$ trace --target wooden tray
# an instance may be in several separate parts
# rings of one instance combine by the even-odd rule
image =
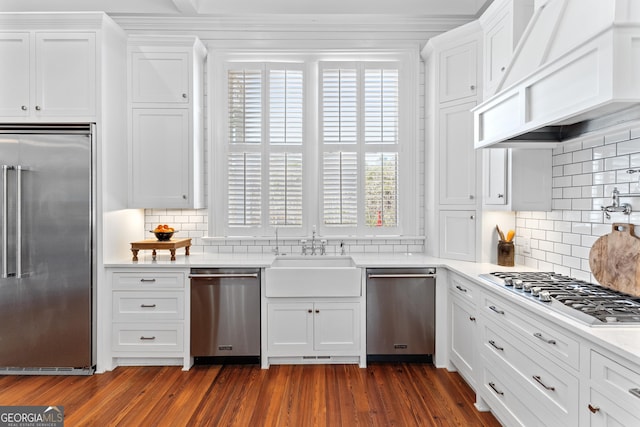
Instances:
[[[189,256],[189,252],[191,244],[191,238],[184,238],[182,239],[172,239],[168,241],[160,241],[156,239],[148,239],[135,242],[131,242],[131,250],[133,254],[133,261],[138,261],[138,250],[152,250],[152,259],[156,261],[156,250],[169,250],[171,254],[171,260],[174,262],[176,249],[183,247],[185,248],[185,255]]]
[[[634,224],[613,223],[611,232],[598,238],[590,250],[589,260],[591,271],[602,286],[636,296],[640,296],[640,244],[640,239],[634,235]]]

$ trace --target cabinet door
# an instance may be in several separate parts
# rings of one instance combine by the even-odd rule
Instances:
[[[189,111],[185,109],[134,109],[132,113],[131,182],[131,200],[130,207],[151,208],[187,208],[190,202],[189,181],[190,168],[189,137]]]
[[[29,33],[0,33],[0,116],[5,117],[26,117],[29,113],[29,90],[30,64]]]
[[[39,117],[52,116],[94,116],[96,101],[96,56],[95,33],[36,33],[35,76],[35,112]]]
[[[494,94],[501,79],[512,56],[513,36],[511,21],[513,20],[513,16],[509,9],[505,9],[502,15],[486,32],[484,38],[484,48],[485,56],[484,60],[485,68],[485,83],[484,92],[485,98]]]
[[[360,349],[360,303],[316,303],[314,306],[314,349],[320,351],[347,351],[351,350],[356,351]]]
[[[440,239],[440,257],[450,259],[454,259],[468,261],[475,261],[476,223],[476,211],[440,211],[440,231],[439,235]]]
[[[439,58],[439,102],[447,102],[477,95],[477,43],[475,40],[468,43],[449,49],[442,51]]]
[[[638,406],[624,409],[612,401],[598,390],[590,387],[589,406],[588,405],[589,414],[589,427],[605,427],[640,426],[640,419],[627,411],[637,409]]]
[[[439,134],[440,140],[438,144],[439,148],[440,168],[439,185],[440,191],[439,200],[442,205],[476,205],[476,152],[473,141],[473,116],[470,110],[476,106],[476,102],[465,103],[441,109],[439,123]]]
[[[504,206],[507,202],[507,149],[486,149],[482,151],[484,163],[484,180],[483,184],[484,188],[483,195],[485,205],[495,205]]]
[[[131,56],[131,89],[132,93],[131,97],[132,103],[166,103],[189,104],[189,55],[185,52],[172,53],[162,52],[133,52]]]
[[[467,304],[463,302],[458,298],[452,296],[451,300],[450,321],[450,332],[451,360],[468,382],[474,387],[476,382],[474,375],[475,364],[474,360],[478,351],[475,338],[477,334],[477,324],[474,310]]]
[[[267,345],[270,356],[289,356],[310,355],[313,351],[313,340],[314,316],[312,303],[268,303],[267,308]]]

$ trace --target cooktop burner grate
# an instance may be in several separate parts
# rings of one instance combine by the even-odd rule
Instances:
[[[537,302],[592,326],[616,325],[621,326],[627,326],[640,325],[640,299],[617,291],[608,289],[598,285],[551,272],[493,272],[479,276],[497,285],[502,286],[523,297]]]

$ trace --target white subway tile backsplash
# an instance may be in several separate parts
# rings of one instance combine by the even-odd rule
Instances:
[[[601,236],[610,232],[613,222],[640,223],[640,197],[623,196],[629,193],[640,193],[640,174],[627,174],[627,168],[640,168],[640,127],[637,123],[632,127],[615,130],[562,144],[553,151],[553,170],[552,211],[546,213],[546,220],[539,220],[532,212],[516,212],[516,231],[519,236],[531,236],[532,254],[522,254],[522,246],[516,246],[516,260],[525,265],[570,275],[579,279],[593,281],[589,264],[589,252],[595,241]],[[621,194],[620,203],[636,204],[636,210],[629,216],[622,213],[611,213],[611,219],[606,219],[600,207],[612,204],[612,192],[616,187]],[[553,226],[550,230],[548,221],[552,222]]]

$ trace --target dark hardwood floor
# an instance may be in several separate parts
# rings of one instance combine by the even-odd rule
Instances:
[[[39,376],[0,376],[0,405],[64,405],[65,426],[287,426],[295,427],[322,426],[500,426],[492,414],[479,412],[473,407],[475,395],[458,374],[435,368],[429,364],[385,364],[379,363],[362,370],[355,365],[274,366],[263,371],[256,365],[195,366],[188,372],[181,371],[179,367],[121,367],[110,372],[89,377]]]

